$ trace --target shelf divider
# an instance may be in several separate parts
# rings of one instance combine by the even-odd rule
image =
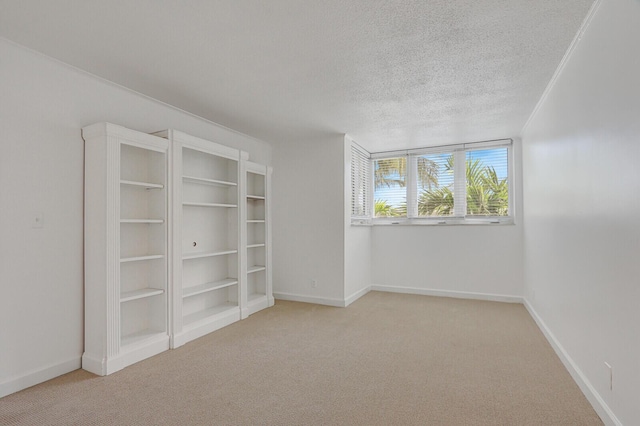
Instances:
[[[135,290],[121,293],[120,300],[121,303],[139,299],[153,296],[163,294],[164,290],[161,289],[149,288]]]
[[[144,182],[138,181],[124,180],[120,180],[121,185],[131,186],[138,187],[142,187],[146,189],[160,189],[164,188],[164,184],[159,184]]]
[[[187,176],[183,176],[183,180],[186,182],[201,184],[221,186],[237,186],[237,183],[233,182],[213,179],[203,178],[192,176]]]
[[[231,254],[236,254],[238,251],[235,249],[227,249],[229,250],[225,250],[210,252],[201,252],[185,254],[183,256],[183,260],[187,260],[194,259],[209,257],[224,255]]]
[[[190,287],[184,288],[182,297],[185,298],[201,294],[206,292],[218,290],[238,284],[238,280],[234,278],[228,278],[223,280],[212,282],[207,283]]]
[[[183,202],[183,206],[202,207],[212,207],[233,208],[237,208],[237,204],[214,203],[210,203],[190,202]]]
[[[266,270],[266,267],[262,265],[254,265],[247,268],[247,274],[254,273]]]
[[[164,258],[164,255],[159,254],[157,255],[151,255],[141,256],[129,257],[121,258],[120,261],[122,263],[128,262],[143,261],[147,260],[160,259]]]

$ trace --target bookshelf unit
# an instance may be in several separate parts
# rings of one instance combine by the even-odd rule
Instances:
[[[168,139],[172,148],[173,193],[173,252],[172,271],[173,283],[172,328],[171,347],[175,348],[240,319],[240,295],[243,282],[240,269],[241,245],[239,229],[240,217],[239,193],[240,189],[240,151],[173,130],[167,130],[154,134]]]
[[[99,123],[82,129],[85,146],[85,349],[82,359],[82,368],[98,375],[107,375],[169,348],[168,309],[169,211],[168,207],[169,147],[167,140],[107,123]]]
[[[243,274],[246,278],[246,283],[242,301],[242,319],[262,309],[273,306],[274,302],[272,292],[270,258],[270,221],[269,215],[270,177],[271,169],[263,165],[248,161],[243,162],[245,208],[243,210],[242,219],[244,223],[244,230],[243,237],[245,253],[243,264]]]

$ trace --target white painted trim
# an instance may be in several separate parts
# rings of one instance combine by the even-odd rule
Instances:
[[[345,301],[340,299],[327,298],[312,296],[300,295],[288,293],[280,293],[274,292],[273,295],[276,300],[283,300],[300,302],[331,306],[336,307],[346,307]]]
[[[595,389],[587,378],[563,347],[551,331],[525,297],[523,304],[542,332],[572,377],[594,409],[606,425],[622,426],[622,424]]]
[[[244,319],[255,313],[260,311],[269,307],[269,302],[266,295],[256,301],[252,302],[248,302],[246,307],[242,309],[242,313],[241,318]]]
[[[345,307],[350,305],[351,304],[371,291],[371,286],[367,286],[367,287],[357,291],[350,296],[346,297],[345,300]]]
[[[172,345],[171,349],[177,348],[189,342],[204,336],[236,322],[241,320],[241,315],[240,308],[238,307],[211,317],[208,317],[192,324],[184,326],[181,331],[173,334],[172,339]]]
[[[584,33],[595,16],[603,0],[596,0],[593,4],[566,52],[554,73],[551,79],[522,129],[520,133],[521,137],[525,132],[537,114],[542,105],[546,100],[556,83],[580,41]]]
[[[21,375],[12,377],[1,383],[0,384],[0,398],[41,383],[70,372],[81,368],[81,357],[77,356],[67,360],[54,364],[41,369],[31,371]]]
[[[520,296],[480,293],[433,289],[429,289],[405,287],[380,285],[373,284],[369,290],[397,293],[411,294],[465,299],[479,300],[494,301],[510,303],[523,303],[523,298]]]

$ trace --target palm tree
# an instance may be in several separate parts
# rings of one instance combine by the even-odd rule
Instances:
[[[400,209],[396,208],[389,204],[386,200],[382,200],[378,199],[379,200],[375,200],[375,217],[396,217],[402,214]]]
[[[454,214],[454,204],[453,191],[448,187],[441,187],[430,190],[426,190],[421,193],[418,200],[418,212],[419,216],[448,216]]]
[[[397,158],[382,159],[374,161],[374,177],[376,189],[384,187],[390,188],[397,186],[402,188],[406,187],[407,161],[406,157],[399,157]],[[438,186],[438,164],[433,160],[423,157],[417,157],[417,178],[422,188],[430,189],[434,186]],[[394,207],[385,200],[375,200],[375,217],[388,217],[407,216],[406,202],[400,206]]]
[[[381,159],[375,161],[374,166],[375,187],[380,188],[384,186],[388,187],[397,186],[404,187],[406,184],[406,176],[407,170],[406,161],[406,157],[399,157],[397,158]],[[417,175],[418,181],[423,188],[431,189],[431,187],[438,184],[438,164],[432,160],[422,156],[417,158]]]
[[[508,213],[508,183],[506,178],[501,180],[498,177],[493,167],[487,166],[482,169],[479,181],[471,185],[468,180],[467,187],[467,214],[479,215],[506,216]]]
[[[508,183],[506,178],[499,179],[494,168],[490,166],[485,166],[480,159],[466,159],[466,199],[467,209],[466,214],[471,215],[504,216],[508,215]],[[427,189],[420,194],[418,201],[418,212],[420,216],[442,216],[453,215],[454,209],[453,190],[449,187],[442,187],[433,189]],[[444,171],[452,173],[453,169],[453,154],[447,160]]]
[[[374,169],[375,187],[380,188],[384,186],[389,187],[396,186],[405,187],[406,169],[406,157],[397,158],[381,159],[374,162]]]

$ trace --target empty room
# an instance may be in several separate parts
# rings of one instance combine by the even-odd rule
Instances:
[[[242,0],[236,1],[0,0],[0,425],[141,424],[264,425],[639,425],[640,419],[640,119],[640,0]]]

